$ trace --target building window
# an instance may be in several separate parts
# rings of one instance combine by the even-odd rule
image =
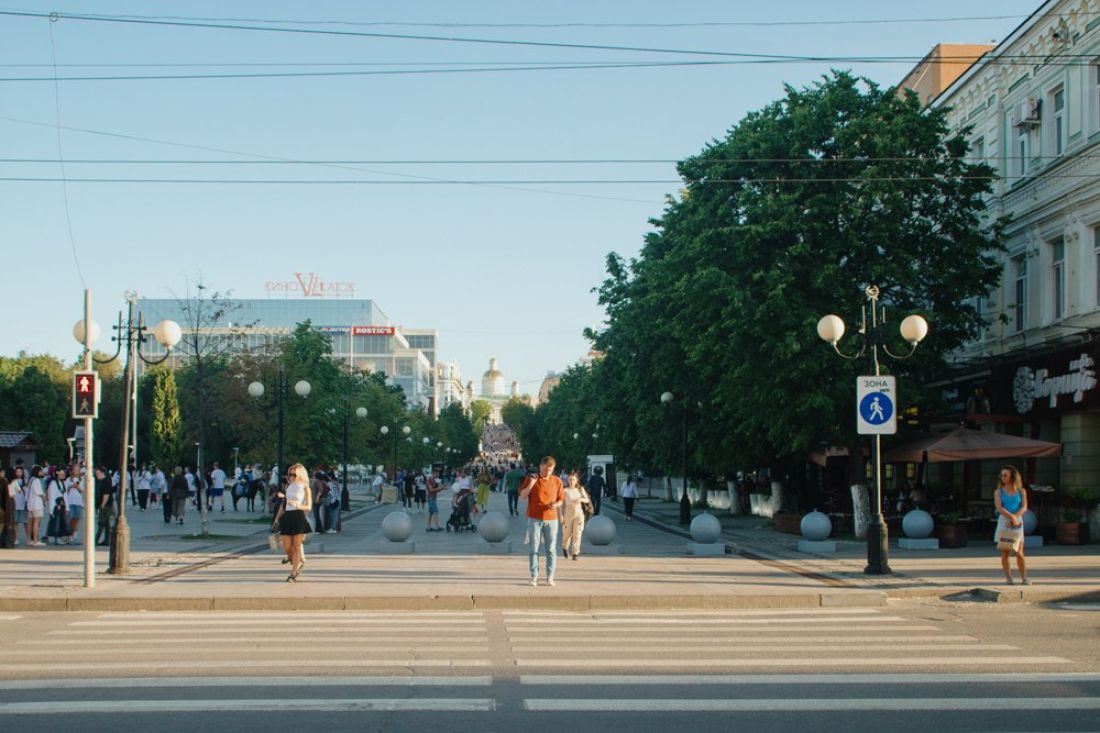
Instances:
[[[1018,128],[1017,147],[1016,145],[1017,164],[1016,169],[1019,176],[1023,176],[1027,174],[1028,160],[1029,138],[1029,130],[1022,126]]]
[[[984,342],[986,337],[985,316],[985,295],[979,295],[975,300],[974,307],[980,323],[978,333],[978,342]]]
[[[984,137],[977,138],[973,144],[974,158],[976,163],[980,164],[985,162],[986,154]]]
[[[1053,127],[1051,131],[1051,149],[1053,156],[1057,157],[1062,155],[1064,148],[1065,95],[1063,87],[1059,87],[1050,94],[1051,102],[1051,106],[1053,110],[1052,117]]]
[[[1053,313],[1055,322],[1065,317],[1065,247],[1064,240],[1059,239],[1051,244],[1052,248],[1052,286],[1051,290],[1053,297]]]
[[[1015,300],[1013,320],[1015,332],[1020,332],[1024,330],[1026,323],[1027,279],[1027,263],[1026,254],[1012,260],[1015,264]]]

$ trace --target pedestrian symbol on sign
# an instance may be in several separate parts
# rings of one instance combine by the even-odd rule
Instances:
[[[864,396],[860,403],[859,409],[861,415],[865,421],[873,425],[879,425],[888,422],[893,413],[893,404],[890,397],[880,392],[873,392]]]

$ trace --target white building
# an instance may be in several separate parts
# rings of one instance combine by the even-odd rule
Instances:
[[[1100,233],[1100,11],[1095,0],[1050,0],[950,85],[932,104],[950,108],[949,117],[954,131],[970,126],[971,155],[991,165],[999,173],[988,208],[989,219],[1007,214],[1013,218],[1006,231],[1002,285],[977,304],[991,324],[959,356],[964,367],[943,392],[973,421],[997,424],[997,429],[1064,443],[1065,455],[1059,460],[1039,461],[1034,483],[1055,485],[1060,492],[1096,490],[1100,467],[1100,396],[1094,366],[1100,355]],[[980,482],[993,486],[987,475]]]

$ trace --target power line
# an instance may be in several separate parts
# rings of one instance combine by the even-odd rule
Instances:
[[[646,164],[678,164],[684,160],[677,158],[539,159],[512,159],[288,159],[270,160],[198,159],[68,159],[67,164],[137,165],[328,165],[332,166],[353,165],[591,165]],[[820,165],[839,164],[897,162],[929,163],[936,162],[978,162],[986,160],[975,156],[948,157],[918,156],[787,158],[707,158],[705,164],[775,163]],[[0,163],[23,164],[44,164],[57,163],[58,159],[40,158],[0,158]],[[1022,157],[1030,159],[1035,156],[1018,156],[1006,155],[996,159],[1018,160]],[[1100,154],[1078,154],[1073,158],[1097,158]]]
[[[421,185],[483,185],[498,186],[521,185],[685,185],[693,186],[723,184],[836,183],[905,182],[921,182],[955,180],[999,180],[1004,176],[994,175],[933,176],[864,176],[809,178],[777,177],[685,180],[679,179],[440,179],[418,180],[344,179],[236,179],[188,178],[114,178],[92,177],[67,179],[72,183],[165,184],[290,185],[369,185],[398,186]],[[48,177],[13,177],[0,177],[3,182],[56,182],[63,179]],[[1048,174],[1040,178],[1095,179],[1096,175],[1080,174]]]
[[[85,279],[83,275],[73,228],[69,200],[68,185],[62,143],[61,120],[61,109],[59,85],[56,80],[56,66],[54,70],[55,80],[53,87],[55,106],[55,126],[56,142],[59,158],[58,163],[61,175],[62,193],[66,225],[71,252],[77,274],[82,286],[87,287]],[[53,30],[53,25],[51,21],[48,25],[51,53],[51,57],[56,65],[56,47]]]
[[[678,28],[819,26],[840,25],[874,25],[908,23],[926,23],[973,22],[1007,20],[1022,20],[1029,15],[987,15],[981,16],[927,17],[815,20],[716,21],[632,23],[610,22],[504,23],[376,21],[316,20],[258,18],[252,17],[215,17],[167,15],[155,16],[130,14],[104,15],[100,14],[87,14],[96,17],[153,20],[289,24],[310,26],[325,25],[356,27],[404,27],[518,29],[631,28],[674,29]],[[1080,15],[1089,16],[1095,14],[1085,11]]]
[[[289,160],[282,157],[223,148],[170,141],[122,133],[67,126],[61,126],[62,129],[111,138],[164,145],[174,147],[243,156],[259,160],[284,161]],[[493,186],[501,189],[563,197],[581,198],[653,205],[654,201],[595,194],[560,191],[546,191],[537,189],[502,186]],[[51,124],[7,116],[0,116],[0,120],[39,127],[54,128]],[[345,167],[349,170],[360,172],[370,172],[387,175],[429,179],[422,177],[385,171],[368,171],[350,166],[328,165],[327,167],[339,168]]]

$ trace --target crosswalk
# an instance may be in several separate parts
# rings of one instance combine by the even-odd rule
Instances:
[[[1100,673],[1082,672],[1074,659],[1028,652],[1003,640],[987,640],[878,608],[696,611],[527,611],[116,613],[82,615],[6,642],[0,674],[0,716],[133,715],[160,713],[381,713],[489,715],[560,714],[779,714],[861,712],[888,715],[914,711],[961,715],[985,710],[990,716],[1023,711],[1050,711],[1054,717],[1100,711]]]

